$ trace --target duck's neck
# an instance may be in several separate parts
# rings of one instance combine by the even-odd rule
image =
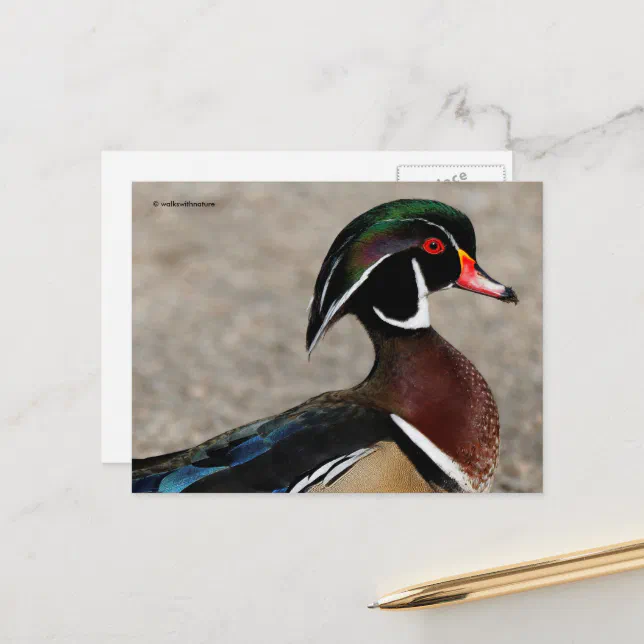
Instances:
[[[356,390],[379,406],[397,415],[417,429],[459,464],[476,485],[486,486],[491,479],[498,457],[499,433],[498,411],[487,383],[471,362],[430,327],[416,332],[392,336],[373,331],[369,333],[374,345],[376,359],[370,375]]]

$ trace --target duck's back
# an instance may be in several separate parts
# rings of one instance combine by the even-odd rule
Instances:
[[[422,466],[417,460],[416,448],[395,423],[387,411],[347,399],[345,392],[325,394],[272,418],[261,420],[227,432],[193,448],[164,456],[133,461],[133,492],[426,492],[454,490],[454,482],[438,467],[422,458]]]

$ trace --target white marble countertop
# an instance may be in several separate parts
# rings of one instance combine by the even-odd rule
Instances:
[[[3,152],[2,251],[0,258],[4,303],[2,320],[3,394],[0,400],[2,472],[2,572],[0,642],[243,642],[448,641],[509,642],[636,642],[641,634],[644,572],[438,611],[378,615],[363,608],[376,594],[432,576],[644,536],[642,463],[644,455],[642,377],[644,197],[644,99],[640,3],[484,2],[251,2],[113,3],[98,1],[16,5],[5,11],[2,47],[5,66],[0,142]],[[339,505],[313,499],[292,508],[283,500],[131,497],[127,467],[100,466],[100,150],[273,149],[500,149],[514,151],[514,179],[545,181],[545,496],[472,503],[459,525],[432,525],[430,508],[411,498],[348,499]],[[531,505],[532,524],[488,519],[500,503]]]

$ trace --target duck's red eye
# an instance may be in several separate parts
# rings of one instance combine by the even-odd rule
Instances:
[[[434,237],[426,240],[423,245],[423,249],[428,253],[434,255],[444,252],[445,248],[445,244],[439,239]]]

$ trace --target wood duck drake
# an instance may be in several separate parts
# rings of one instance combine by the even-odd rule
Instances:
[[[324,393],[280,414],[234,429],[187,450],[133,462],[133,492],[484,492],[490,489],[499,454],[499,418],[491,390],[475,366],[432,328],[428,303],[430,293],[454,287],[517,304],[514,290],[490,278],[476,262],[475,232],[467,215],[441,202],[407,198],[379,205],[350,222],[334,241],[322,265],[310,305],[306,344],[309,355],[330,327],[346,314],[355,314],[369,334],[375,349],[375,362],[367,378],[353,389]]]

